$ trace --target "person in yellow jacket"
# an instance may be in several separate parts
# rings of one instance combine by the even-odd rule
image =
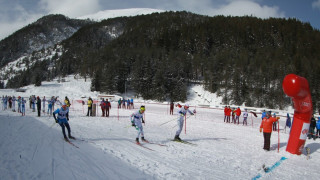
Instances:
[[[66,95],[64,102],[67,106],[68,107],[72,106],[71,105],[70,101]]]
[[[88,107],[87,117],[88,116],[92,116],[92,106],[93,102],[90,96],[87,103]]]

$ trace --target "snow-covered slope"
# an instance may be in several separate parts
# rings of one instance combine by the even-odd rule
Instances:
[[[97,13],[84,16],[78,17],[78,19],[88,19],[98,21],[102,21],[100,20],[106,19],[118,17],[129,16],[135,16],[140,15],[151,14],[157,12],[166,12],[163,10],[158,9],[142,8],[129,8],[131,9],[126,9],[110,10],[106,10],[97,12]]]
[[[135,110],[117,109],[116,102],[112,102],[110,117],[100,117],[102,112],[98,111],[98,117],[86,117],[86,106],[76,101],[82,96],[97,96],[98,92],[89,92],[90,82],[83,79],[75,79],[69,75],[65,83],[49,82],[44,82],[42,87],[27,86],[25,93],[19,93],[12,90],[0,90],[1,95],[19,95],[27,97],[33,94],[41,96],[69,96],[72,100],[72,105],[70,109],[70,124],[73,135],[79,139],[72,142],[80,148],[77,148],[63,141],[60,126],[55,123],[53,118],[44,113],[40,118],[27,107],[26,116],[22,117],[19,113],[0,109],[0,171],[1,179],[103,179],[251,179],[261,173],[262,179],[318,179],[318,170],[320,154],[320,140],[307,140],[306,146],[311,149],[311,158],[307,160],[305,153],[299,156],[290,154],[285,151],[290,129],[285,129],[285,118],[280,118],[280,133],[273,132],[271,139],[272,151],[266,152],[262,149],[263,143],[263,136],[259,131],[259,125],[262,119],[249,115],[248,126],[233,124],[227,124],[223,122],[223,111],[219,108],[198,107],[194,106],[190,109],[196,109],[197,114],[187,118],[187,125],[180,137],[196,145],[183,144],[170,141],[173,137],[177,129],[176,122],[177,114],[169,115],[169,106],[165,103],[160,103],[135,99]],[[145,137],[152,142],[166,145],[148,144],[143,145],[151,150],[135,145],[134,140],[137,134],[136,130],[130,126],[129,116],[143,103],[146,107],[145,118],[146,122],[144,126]],[[278,167],[271,172],[266,174],[261,169],[262,165],[271,166],[282,157],[288,157]],[[202,95],[198,86],[194,91],[201,95],[194,95],[198,98]],[[203,101],[195,98],[189,102],[198,102]],[[280,149],[277,153],[278,142],[278,136]],[[207,94],[205,99],[210,99]]]

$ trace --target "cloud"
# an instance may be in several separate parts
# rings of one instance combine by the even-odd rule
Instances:
[[[319,9],[320,11],[320,0],[316,0],[318,1],[314,1],[312,4],[312,8],[317,9]]]
[[[100,10],[99,0],[40,0],[40,7],[41,9],[49,14],[62,14],[67,16],[71,18],[73,18],[85,15],[94,13]]]
[[[31,23],[35,21],[42,16],[42,14],[34,13],[28,11],[23,7],[21,5],[15,4],[10,4],[12,5],[3,6],[0,9],[0,40],[1,40],[6,37],[18,30]]]

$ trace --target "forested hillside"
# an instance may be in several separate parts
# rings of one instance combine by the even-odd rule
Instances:
[[[320,31],[312,28],[310,24],[302,23],[295,19],[277,19],[273,18],[264,20],[252,17],[228,17],[220,16],[212,17],[202,16],[186,12],[167,12],[147,15],[111,19],[83,27],[72,36],[62,42],[63,52],[60,57],[37,64],[45,67],[54,64],[54,68],[48,72],[48,68],[43,68],[41,80],[49,79],[49,74],[54,76],[72,74],[79,74],[92,77],[92,90],[110,93],[123,92],[127,89],[133,90],[140,96],[147,99],[182,101],[186,100],[187,87],[192,83],[201,83],[210,91],[221,95],[225,104],[231,104],[261,107],[282,108],[291,104],[290,99],[285,97],[282,88],[282,80],[286,74],[294,73],[307,78],[311,87],[314,108],[319,108],[320,68]],[[10,79],[8,83],[9,87],[19,86],[18,80],[27,75],[25,70],[20,76]]]

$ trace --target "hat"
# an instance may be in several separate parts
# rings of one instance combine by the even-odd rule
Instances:
[[[146,111],[145,110],[145,106],[143,104],[140,108],[140,110]]]
[[[66,106],[66,103],[64,102],[63,101],[62,106]]]
[[[184,106],[189,108],[189,104],[185,104]]]

